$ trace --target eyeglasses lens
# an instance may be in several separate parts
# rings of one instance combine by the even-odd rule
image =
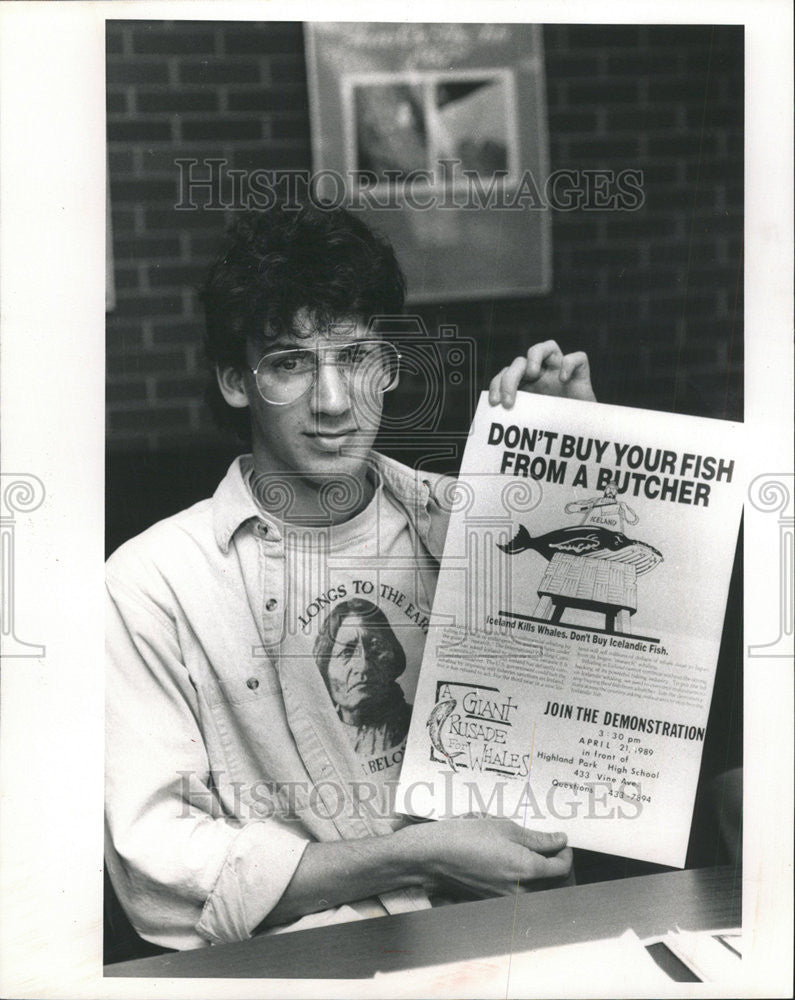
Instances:
[[[393,345],[377,341],[361,341],[356,343],[334,347],[290,349],[271,353],[260,360],[255,373],[258,390],[266,401],[276,404],[285,404],[296,400],[311,388],[316,381],[319,364],[333,364],[346,380],[350,391],[359,395],[382,394],[397,385],[399,356]]]

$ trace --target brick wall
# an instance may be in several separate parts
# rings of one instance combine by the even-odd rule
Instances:
[[[507,361],[521,345],[554,336],[567,350],[582,347],[591,354],[598,397],[606,401],[710,416],[742,417],[743,38],[741,28],[549,25],[544,30],[552,169],[642,169],[646,203],[636,212],[582,211],[553,213],[554,291],[546,297],[424,307],[427,324],[453,323],[478,340],[481,378]],[[175,210],[179,197],[177,158],[226,158],[233,168],[309,169],[311,160],[302,30],[299,23],[107,22],[108,135],[117,303],[107,322],[108,447],[110,454],[217,450],[223,446],[202,401],[204,373],[199,345],[201,318],[195,291],[224,226],[224,212]]]

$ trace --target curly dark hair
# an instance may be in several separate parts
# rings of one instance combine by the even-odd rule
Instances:
[[[227,407],[214,378],[215,366],[245,366],[247,341],[264,344],[282,334],[296,333],[294,321],[299,310],[305,310],[318,328],[350,318],[367,322],[373,315],[401,313],[405,296],[405,280],[391,244],[348,211],[339,207],[308,204],[288,210],[278,203],[267,209],[242,213],[229,228],[223,250],[209,270],[201,294],[205,315],[205,353],[213,374],[207,397],[218,422],[234,428],[242,440],[249,440],[249,412]]]

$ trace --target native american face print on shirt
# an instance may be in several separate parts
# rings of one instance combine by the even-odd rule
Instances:
[[[389,750],[405,741],[412,710],[397,680],[406,669],[406,653],[382,610],[365,598],[353,598],[336,605],[323,622],[314,644],[313,655],[341,722],[355,731],[351,735],[355,753],[370,755]]]

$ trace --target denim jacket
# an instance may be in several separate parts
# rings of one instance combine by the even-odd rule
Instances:
[[[211,498],[157,524],[122,546],[108,561],[106,756],[106,858],[115,889],[138,934],[162,946],[182,949],[249,937],[282,896],[308,843],[390,833],[403,821],[373,814],[356,795],[357,763],[325,708],[321,678],[275,656],[283,630],[286,589],[285,550],[279,521],[269,518],[253,500],[237,458]],[[372,459],[385,489],[405,510],[420,565],[433,587],[447,527],[444,495],[448,482],[374,453]],[[422,891],[407,888],[379,897],[388,913],[429,905]],[[378,905],[358,915],[384,912]]]

